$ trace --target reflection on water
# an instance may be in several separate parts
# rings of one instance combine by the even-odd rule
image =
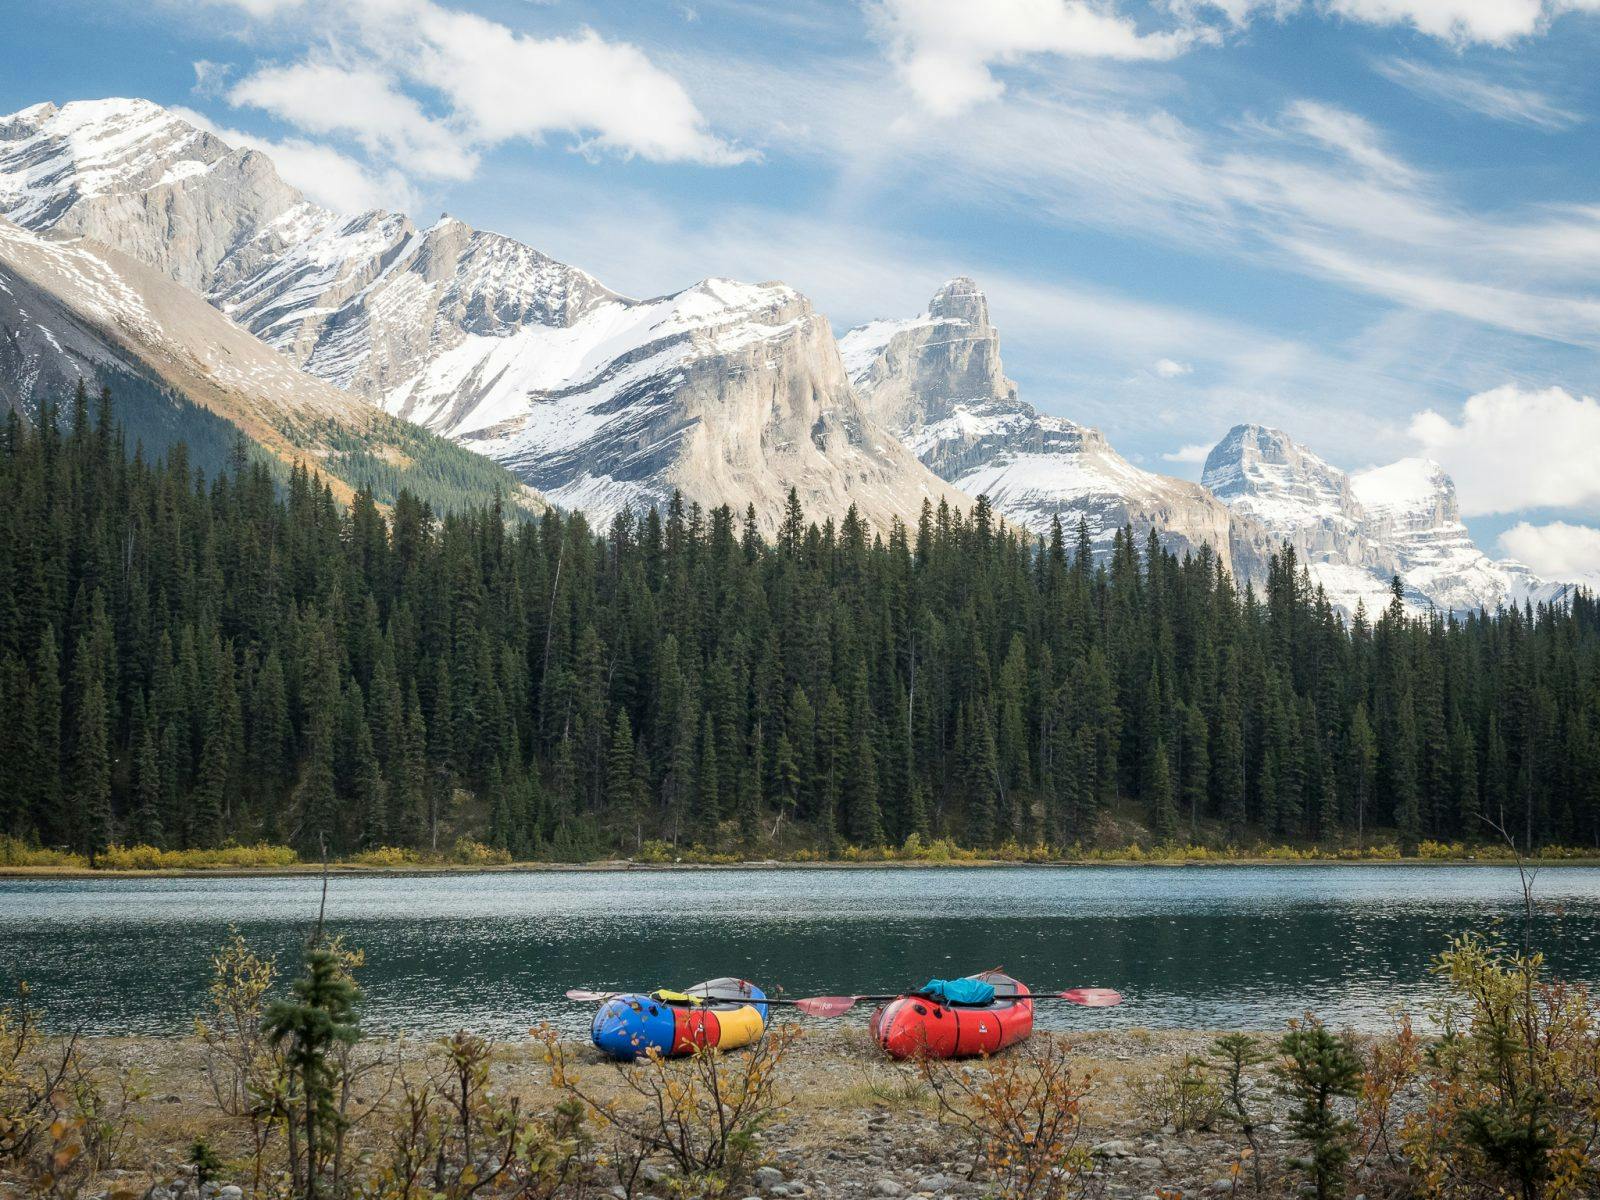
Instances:
[[[1064,1026],[1272,1027],[1308,1008],[1338,1023],[1377,1028],[1396,1004],[1418,1009],[1431,993],[1427,962],[1455,932],[1517,921],[1519,894],[1515,870],[1489,867],[1221,867],[1177,868],[1061,868],[792,871],[596,872],[332,878],[329,924],[366,953],[367,1025],[432,1033],[463,1027],[509,1035],[543,1019],[579,1029],[589,1012],[560,998],[568,986],[656,986],[732,974],[796,995],[890,990],[998,964],[1040,989],[1080,985],[1114,986],[1129,997],[1121,1009],[1089,1011],[1042,1005],[1040,1024]],[[189,1029],[208,982],[208,957],[234,924],[257,947],[291,956],[316,912],[319,880],[301,878],[0,882],[0,977],[27,979],[52,1020],[97,1032],[181,1032]],[[1534,938],[1559,974],[1600,983],[1600,868],[1545,869],[1536,889],[1543,906]]]

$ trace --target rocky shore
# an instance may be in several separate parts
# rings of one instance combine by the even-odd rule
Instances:
[[[781,1111],[762,1135],[761,1164],[733,1195],[819,1198],[927,1196],[953,1198],[994,1194],[972,1138],[941,1112],[937,1096],[918,1067],[888,1061],[868,1038],[862,1018],[811,1024],[780,1066]],[[1188,1056],[1206,1053],[1215,1033],[1132,1030],[1053,1035],[1068,1048],[1075,1071],[1089,1077],[1079,1146],[1089,1152],[1092,1170],[1085,1193],[1110,1199],[1214,1196],[1253,1189],[1253,1165],[1240,1166],[1241,1134],[1218,1119],[1207,1128],[1180,1132],[1151,1107],[1152,1082]],[[200,1044],[193,1038],[103,1038],[84,1042],[87,1059],[128,1067],[141,1095],[131,1107],[129,1131],[137,1152],[119,1157],[148,1164],[144,1170],[107,1172],[84,1195],[145,1195],[154,1200],[194,1196],[193,1177],[185,1162],[197,1137],[217,1148],[225,1165],[205,1191],[221,1200],[236,1200],[250,1191],[240,1132],[220,1112],[203,1068]],[[543,1050],[532,1038],[495,1047],[491,1080],[495,1089],[533,1106],[553,1104]],[[1291,1149],[1280,1124],[1287,1106],[1273,1091],[1270,1076],[1258,1068],[1251,1091],[1266,1121],[1256,1134],[1263,1164],[1278,1178],[1256,1194],[1292,1194],[1296,1184],[1282,1176]],[[593,1087],[616,1089],[623,1071],[586,1045],[574,1046],[573,1058]],[[635,1195],[668,1195],[672,1184],[663,1165],[651,1164],[642,1173]],[[418,1062],[434,1050],[427,1041],[387,1045],[385,1053]],[[972,1080],[989,1065],[975,1062],[951,1068]]]

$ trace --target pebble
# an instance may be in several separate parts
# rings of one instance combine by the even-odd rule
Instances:
[[[905,1194],[905,1188],[895,1180],[885,1177],[876,1181],[873,1186],[873,1194],[882,1197],[899,1197]]]
[[[1132,1144],[1124,1140],[1109,1140],[1095,1145],[1092,1149],[1092,1154],[1099,1157],[1128,1158],[1134,1157],[1136,1152]]]
[[[919,1179],[915,1185],[915,1190],[919,1192],[927,1192],[938,1193],[948,1190],[956,1181],[941,1173],[937,1173]]]
[[[243,1194],[242,1188],[236,1185],[230,1185],[223,1186],[217,1193],[219,1200],[242,1200]]]
[[[784,1183],[785,1178],[782,1172],[773,1166],[763,1166],[755,1171],[753,1180],[757,1188],[762,1191],[768,1191]]]

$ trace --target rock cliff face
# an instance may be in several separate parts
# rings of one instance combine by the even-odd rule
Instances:
[[[285,464],[304,463],[317,467],[346,498],[363,472],[353,463],[357,457],[406,464],[426,477],[437,466],[445,476],[462,476],[461,459],[477,466],[480,486],[464,484],[451,492],[465,503],[483,503],[497,495],[532,511],[545,507],[539,496],[496,468],[309,375],[160,271],[82,236],[67,241],[35,234],[0,218],[0,404],[25,415],[34,416],[43,397],[61,405],[80,381],[92,389],[103,383],[122,395],[138,390],[147,405],[164,405],[172,411],[156,425],[180,419],[172,397],[182,397],[225,423],[207,431],[230,440],[241,435]],[[151,414],[145,411],[140,424],[149,427]]]
[[[907,320],[876,320],[841,337],[841,349],[857,388],[873,415],[898,434],[926,465],[970,495],[985,494],[1005,517],[1040,533],[1058,516],[1069,534],[1082,517],[1098,549],[1107,550],[1116,531],[1130,524],[1141,540],[1153,526],[1169,549],[1181,554],[1209,546],[1242,578],[1256,578],[1266,564],[1266,538],[1246,515],[1235,515],[1200,485],[1138,469],[1117,453],[1098,430],[1040,413],[1018,397],[1017,388],[1003,373],[998,332],[990,322],[985,296],[969,278],[954,279],[938,290],[923,314]]]
[[[1391,579],[1400,577],[1409,608],[1459,612],[1561,598],[1567,587],[1539,579],[1517,562],[1492,560],[1475,545],[1460,519],[1453,482],[1436,463],[1414,458],[1350,475],[1328,464],[1278,430],[1247,424],[1232,428],[1208,456],[1202,480],[1221,500],[1260,523],[1275,545],[1288,541],[1337,607],[1351,613],[1360,602],[1372,613],[1389,603]]]
[[[707,280],[675,295],[640,302],[619,296],[588,275],[520,243],[446,217],[425,230],[396,213],[334,214],[305,201],[259,153],[236,150],[149,102],[116,100],[39,106],[0,120],[0,213],[33,230],[94,236],[190,288],[315,377],[501,460],[557,500],[603,523],[625,506],[664,501],[675,488],[702,505],[754,503],[761,523],[774,527],[791,486],[813,518],[840,517],[851,503],[879,528],[899,517],[914,521],[923,499],[971,502],[930,472],[865,414],[850,385],[826,322],[791,288]]]

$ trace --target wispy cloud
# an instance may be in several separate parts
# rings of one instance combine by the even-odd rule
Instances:
[[[1541,91],[1492,81],[1466,69],[1445,69],[1404,58],[1392,57],[1374,61],[1373,69],[1392,82],[1424,98],[1498,120],[1554,131],[1567,129],[1584,121],[1584,115],[1560,106]]]
[[[1204,464],[1210,453],[1212,446],[1206,443],[1195,443],[1183,446],[1174,451],[1166,452],[1161,455],[1163,460],[1174,463],[1194,465]]]

